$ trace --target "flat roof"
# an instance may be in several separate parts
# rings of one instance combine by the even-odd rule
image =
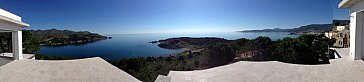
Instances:
[[[343,0],[339,3],[338,8],[349,8],[361,0]]]
[[[12,19],[9,18],[4,16],[0,15],[0,20],[2,20],[12,23],[19,25],[22,27],[29,27],[30,25],[26,23],[22,22]]]
[[[22,22],[21,17],[7,11],[0,8],[0,20],[2,20],[12,23],[19,25],[22,27],[29,27],[30,25],[26,23]]]

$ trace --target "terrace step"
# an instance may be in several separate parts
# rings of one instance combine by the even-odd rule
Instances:
[[[166,76],[162,75],[158,75],[158,76],[155,81],[156,82],[171,82],[171,77]]]

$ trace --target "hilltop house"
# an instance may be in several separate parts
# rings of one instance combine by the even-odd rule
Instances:
[[[338,6],[340,8],[349,8],[350,10],[350,54],[353,58],[354,59],[363,59],[364,57],[364,49],[363,51],[364,43],[363,39],[364,23],[363,19],[364,17],[364,1],[362,0],[342,0]]]
[[[346,21],[348,20],[339,20],[343,22],[339,22],[335,20],[333,22],[333,27],[331,31],[327,32],[325,32],[325,36],[331,39],[332,38],[336,39],[336,41],[334,45],[336,47],[341,47],[346,48],[350,47],[350,29],[349,22]]]
[[[344,25],[346,26],[334,26],[332,33],[333,31],[333,38],[337,39],[336,40],[335,44],[334,44],[335,46],[347,48],[350,47],[350,30],[348,25]]]

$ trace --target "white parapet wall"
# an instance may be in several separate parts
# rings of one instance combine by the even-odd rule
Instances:
[[[350,10],[350,54],[354,60],[359,60],[364,58],[364,54],[363,56],[364,50],[364,32],[364,0],[341,0],[343,1],[339,4],[339,8],[349,8]]]
[[[0,8],[0,15],[13,19],[18,21],[22,21],[21,18],[21,17],[9,12]]]
[[[362,55],[363,53],[363,45],[364,47],[363,36],[364,36],[363,33],[364,30],[363,29],[364,25],[363,27],[364,20],[363,22],[364,12],[363,14],[364,6],[364,1],[357,1],[357,3],[353,4],[350,9],[351,14],[350,21],[351,21],[350,26],[351,24],[353,28],[350,28],[350,36],[352,37],[350,41],[350,54],[355,60],[362,59],[364,55]]]

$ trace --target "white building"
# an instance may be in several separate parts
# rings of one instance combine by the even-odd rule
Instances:
[[[346,26],[336,26],[336,30],[338,31],[342,31],[342,30],[346,29]]]
[[[364,26],[364,0],[342,0],[339,5],[338,7],[341,8],[349,8],[350,10],[350,54],[355,60],[359,59],[363,59],[364,57],[364,36],[363,38],[364,34],[363,35],[364,28],[363,30]]]
[[[333,35],[333,33],[331,32],[325,32],[325,36],[331,39]]]
[[[18,16],[2,9],[0,9],[0,32],[11,32],[12,34],[12,46],[13,56],[15,60],[19,60],[23,59],[22,46],[22,31],[21,31],[23,27],[29,27],[29,24],[22,22],[21,17]]]

